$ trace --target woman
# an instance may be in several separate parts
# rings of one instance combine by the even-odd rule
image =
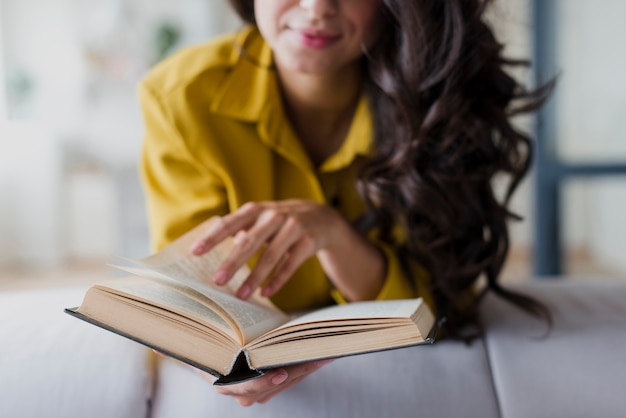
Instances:
[[[235,249],[213,277],[222,286],[240,266],[254,259],[252,272],[237,294],[245,300],[257,287],[284,310],[304,309],[337,302],[421,296],[446,320],[446,330],[454,336],[474,320],[478,297],[472,288],[480,275],[485,274],[489,288],[531,312],[543,312],[535,302],[503,290],[496,282],[508,249],[508,199],[528,168],[530,142],[508,122],[513,112],[536,109],[544,94],[528,95],[505,71],[501,48],[483,19],[488,0],[230,0],[249,27],[234,35],[225,36],[207,45],[183,51],[155,68],[142,84],[141,94],[147,130],[142,164],[155,247],[161,247],[209,217],[219,215],[222,220],[189,249],[199,256],[228,236],[235,236]],[[266,401],[325,363],[317,362],[274,370],[258,380],[218,389],[245,405]],[[497,175],[508,175],[510,183],[502,203],[497,200],[491,184]]]

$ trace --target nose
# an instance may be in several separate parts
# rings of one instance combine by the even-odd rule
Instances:
[[[300,0],[299,4],[301,8],[306,10],[314,17],[322,17],[331,16],[336,14],[338,10],[338,0]]]

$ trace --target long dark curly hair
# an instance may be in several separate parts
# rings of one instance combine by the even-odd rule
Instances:
[[[487,279],[485,290],[490,290],[528,312],[550,320],[549,310],[535,300],[503,288],[497,281],[510,247],[507,220],[519,218],[508,209],[510,198],[529,168],[532,151],[531,139],[512,125],[511,116],[537,109],[549,94],[551,84],[530,93],[506,72],[511,67],[528,64],[524,61],[504,59],[502,47],[485,21],[485,12],[492,0],[382,0],[383,27],[380,39],[365,55],[368,90],[373,109],[375,130],[375,154],[362,171],[359,185],[362,196],[370,209],[365,228],[376,228],[383,240],[395,245],[407,266],[413,259],[422,264],[431,274],[431,289],[438,313],[447,319],[444,327],[452,334],[458,334],[466,324],[477,323],[477,306],[482,293],[475,292],[474,285],[482,275]],[[229,0],[242,19],[251,24],[255,24],[253,0]],[[405,242],[394,242],[393,225],[401,225],[408,235]],[[508,182],[504,196],[497,197],[494,188],[495,180]]]

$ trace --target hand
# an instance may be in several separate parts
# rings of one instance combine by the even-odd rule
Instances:
[[[234,236],[234,249],[214,275],[214,281],[219,285],[224,285],[231,279],[234,273],[262,248],[265,248],[250,275],[237,291],[237,296],[246,300],[258,286],[272,273],[260,292],[264,296],[272,296],[282,287],[301,264],[319,251],[329,248],[334,241],[333,232],[337,230],[338,223],[346,223],[338,213],[329,207],[311,201],[297,200],[289,200],[274,202],[247,203],[238,210],[223,217],[192,245],[191,250],[194,255],[202,255],[229,236]]]
[[[307,376],[333,360],[322,360],[320,361],[305,363],[273,370],[261,377],[245,382],[233,385],[221,386],[214,386],[216,391],[221,394],[233,397],[241,406],[249,406],[255,403],[265,403],[279,393],[297,384]],[[208,380],[213,381],[214,377],[203,372],[201,372]]]

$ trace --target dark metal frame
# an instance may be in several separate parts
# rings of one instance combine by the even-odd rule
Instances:
[[[556,151],[556,102],[553,96],[537,114],[535,161],[534,165],[536,177],[535,200],[535,218],[533,252],[534,273],[538,276],[555,277],[563,273],[561,233],[561,191],[564,182],[572,178],[584,178],[622,174],[626,174],[626,163],[591,164],[587,163],[574,164],[560,161]],[[559,22],[556,6],[556,0],[532,0],[534,34],[533,38],[535,79],[538,86],[543,85],[558,74],[557,51],[557,26]]]

